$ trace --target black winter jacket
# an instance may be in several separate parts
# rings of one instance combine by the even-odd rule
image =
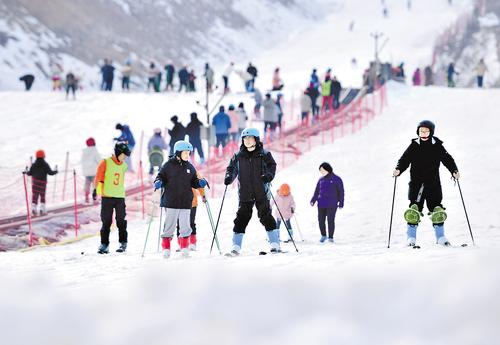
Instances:
[[[411,143],[399,160],[396,168],[402,172],[406,170],[411,163],[410,174],[412,184],[419,184],[423,183],[430,184],[440,184],[439,171],[441,161],[451,173],[458,171],[458,169],[452,156],[445,149],[441,140],[436,137],[431,137],[428,141],[424,142],[419,139],[413,139]]]
[[[176,122],[171,130],[168,130],[171,139],[170,140],[170,146],[173,147],[177,141],[181,140],[185,140],[184,139],[186,133],[186,129],[181,123],[177,122]]]
[[[163,191],[160,206],[175,209],[191,209],[192,206],[193,196],[192,188],[201,188],[194,166],[190,163],[177,158],[176,156],[172,156],[162,167],[157,176],[156,179],[162,181]]]
[[[239,194],[240,202],[244,202],[256,200],[269,199],[268,195],[269,191],[269,184],[274,178],[276,171],[276,163],[270,152],[263,149],[262,145],[259,141],[256,148],[253,152],[249,152],[244,145],[241,145],[239,152],[233,156],[226,170],[226,181],[232,183],[237,176],[239,183]]]
[[[57,171],[53,171],[48,164],[43,158],[37,158],[30,168],[26,175],[28,175],[33,177],[33,179],[41,181],[47,181],[47,175],[53,175],[57,174]]]

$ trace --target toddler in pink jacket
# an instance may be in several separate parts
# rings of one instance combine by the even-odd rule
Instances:
[[[291,225],[291,219],[293,215],[295,208],[295,203],[292,195],[290,191],[290,186],[285,183],[280,186],[275,199],[278,209],[276,207],[273,212],[276,219],[277,224],[277,228],[279,231],[282,220],[284,222],[289,231],[289,238],[284,242],[286,243],[291,242],[293,235],[293,231]],[[281,215],[279,214],[281,210]]]

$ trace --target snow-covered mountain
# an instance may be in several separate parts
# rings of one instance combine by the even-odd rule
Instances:
[[[50,83],[43,83],[51,76],[51,62],[61,64],[65,71],[71,70],[79,75],[86,87],[96,88],[99,82],[99,66],[105,58],[112,59],[117,67],[123,64],[127,59],[132,61],[137,83],[142,83],[141,77],[151,60],[162,66],[172,60],[176,65],[189,64],[200,70],[204,62],[209,61],[216,66],[226,64],[230,61],[253,56],[256,51],[271,49],[274,44],[320,19],[339,6],[340,0],[315,0],[306,2],[290,0],[257,1],[231,0],[214,1],[206,0],[165,1],[153,0],[96,0],[74,1],[58,0],[44,1],[22,0],[3,0],[0,4],[0,90],[23,89],[18,79],[22,74],[31,73],[41,82],[35,82],[34,89],[47,90]]]

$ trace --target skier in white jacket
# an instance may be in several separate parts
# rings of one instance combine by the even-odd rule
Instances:
[[[82,172],[85,177],[84,194],[85,192],[85,202],[88,203],[90,202],[90,196],[91,184],[93,184],[97,169],[99,163],[101,159],[100,155],[96,147],[94,138],[91,137],[86,140],[87,147],[82,150],[82,160],[81,158],[82,166]]]

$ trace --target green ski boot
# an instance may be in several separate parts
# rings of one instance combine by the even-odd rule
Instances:
[[[447,219],[447,215],[445,211],[445,208],[440,206],[436,206],[433,211],[429,213],[431,220],[433,224],[438,224],[442,223]]]
[[[409,209],[405,210],[404,217],[407,223],[413,225],[417,225],[420,221],[420,217],[424,215],[420,212],[419,213],[418,205],[416,204],[412,204]]]

